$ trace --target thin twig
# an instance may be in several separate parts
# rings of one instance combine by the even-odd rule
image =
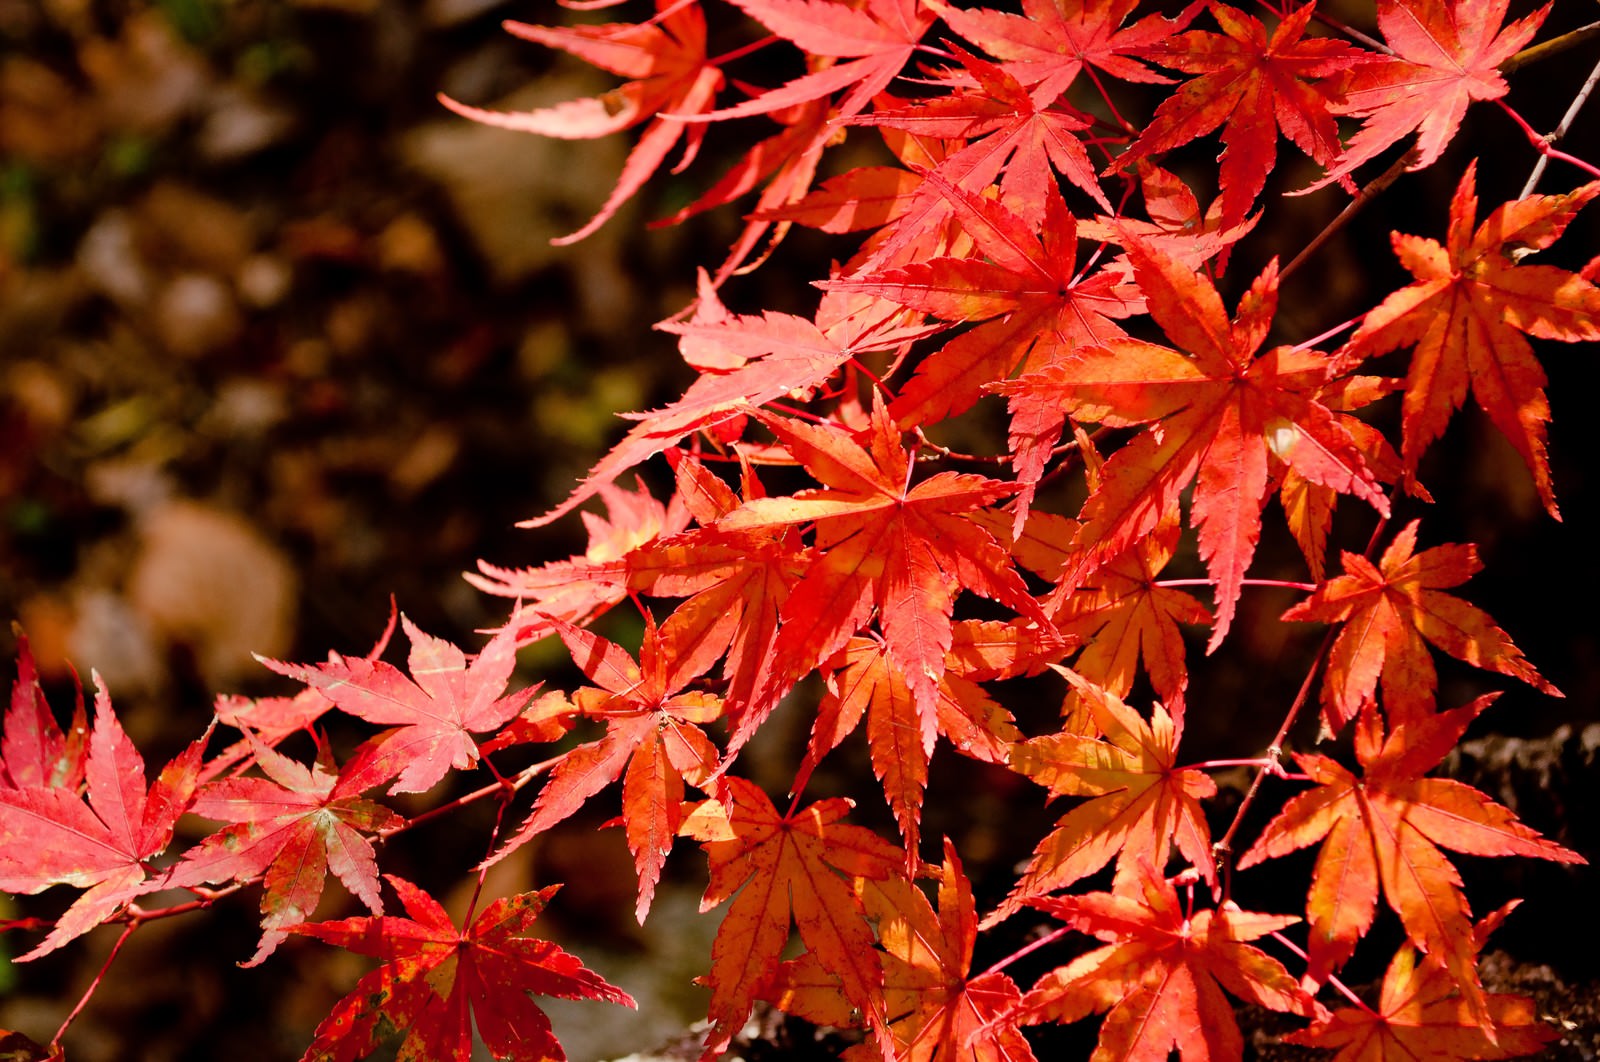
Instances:
[[[1526,48],[1510,57],[1497,68],[1502,73],[1510,73],[1523,66],[1538,62],[1582,44],[1595,37],[1600,35],[1600,22],[1594,22],[1562,35]]]
[[[1544,139],[1547,144],[1563,138],[1569,130],[1579,111],[1600,80],[1600,61],[1597,62],[1584,84],[1565,113],[1555,131]],[[1548,163],[1549,156],[1542,152],[1518,198],[1526,198],[1532,194]]]
[[[1396,180],[1417,155],[1414,146],[1392,164],[1390,168],[1361,189],[1355,198],[1330,222],[1317,235],[1281,272],[1279,278],[1280,282],[1291,274],[1313,253],[1335,233],[1346,225],[1369,202]]]
[[[61,1024],[50,1042],[50,1049],[54,1052],[60,1051],[60,1041],[72,1023],[86,1006],[111,966],[123,945],[140,923],[135,920],[128,922],[107,956],[106,960],[77,1003]]]

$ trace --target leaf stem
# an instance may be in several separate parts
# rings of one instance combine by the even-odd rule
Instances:
[[[1325,982],[1333,987],[1364,1012],[1378,1017],[1375,1011],[1358,996],[1336,976],[1330,974]],[[1309,955],[1292,941],[1282,934],[1281,930],[1273,930],[1270,935],[1275,940],[1299,958],[1309,963]]]
[[[1292,274],[1314,252],[1333,235],[1345,226],[1369,202],[1396,180],[1416,156],[1416,150],[1414,146],[1396,160],[1387,170],[1361,189],[1355,198],[1342,209],[1280,273],[1280,282]]]
[[[52,1038],[49,1045],[52,1052],[60,1052],[60,1041],[72,1023],[83,1010],[105,976],[126,941],[142,922],[142,919],[134,918],[129,921],[112,947],[102,966],[77,1003],[61,1024]]]
[[[1600,79],[1600,62],[1597,62],[1583,85],[1563,116],[1555,131],[1546,138],[1546,144],[1561,139],[1566,135],[1577,115]],[[1526,198],[1531,195],[1548,163],[1549,156],[1542,152],[1521,191],[1519,198]]]
[[[1584,160],[1553,148],[1550,142],[1554,135],[1547,136],[1537,133],[1521,115],[1502,100],[1495,101],[1507,115],[1511,117],[1523,132],[1531,144],[1542,156],[1567,162],[1581,169],[1595,177],[1600,179],[1600,169]]]
[[[1047,946],[1073,930],[1070,926],[1062,926],[1053,930],[1044,936],[998,961],[987,969],[981,977],[1001,971],[1006,967],[1030,954]]]

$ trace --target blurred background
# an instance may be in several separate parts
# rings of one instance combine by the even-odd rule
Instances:
[[[536,564],[583,550],[578,520],[531,533],[511,526],[557,502],[624,426],[613,414],[670,400],[687,379],[671,340],[649,326],[690,303],[696,265],[716,265],[739,227],[734,211],[655,231],[643,224],[694,199],[749,140],[709,138],[705,156],[683,177],[663,173],[620,216],[576,248],[549,246],[591,216],[623,163],[627,138],[569,144],[474,126],[438,105],[439,90],[470,104],[525,109],[606,91],[615,80],[504,34],[501,19],[559,22],[568,16],[544,0],[0,0],[0,617],[25,627],[59,709],[71,702],[70,662],[102,676],[140,750],[158,762],[203,729],[216,693],[287,693],[250,653],[300,661],[368,650],[388,619],[390,594],[422,629],[470,647],[506,610],[459,578],[480,557],[505,566]],[[1543,344],[1554,411],[1551,453],[1565,523],[1544,516],[1522,463],[1477,411],[1458,416],[1423,471],[1440,504],[1398,513],[1425,516],[1422,546],[1475,540],[1488,566],[1461,594],[1490,612],[1567,698],[1561,702],[1441,661],[1447,704],[1488,688],[1509,689],[1476,736],[1533,740],[1574,727],[1554,769],[1564,778],[1595,759],[1581,727],[1600,720],[1600,625],[1591,618],[1600,595],[1592,402],[1599,381],[1594,348]],[[137,934],[69,1039],[74,1059],[296,1058],[316,1022],[369,964],[319,945],[290,942],[261,970],[232,969],[254,949],[253,895],[212,916],[153,924]],[[703,998],[679,986],[704,967],[712,919],[691,919],[704,862],[688,852],[644,930],[631,922],[633,873],[618,832],[572,829],[505,873],[504,890],[581,876],[540,926],[639,997],[660,996],[650,1019],[619,1021],[595,1004],[556,1021],[574,1059],[616,1056],[661,1040],[703,1012]],[[1480,106],[1439,168],[1399,183],[1284,287],[1280,332],[1297,340],[1353,315],[1408,279],[1388,248],[1391,229],[1438,237],[1460,166],[1479,152],[1482,201],[1514,197],[1534,156],[1503,114]],[[1189,759],[1253,754],[1275,728],[1320,634],[1273,622],[1295,595],[1248,595],[1230,645],[1195,681]],[[97,971],[114,934],[104,930],[30,967],[0,961],[0,1025],[46,1038]],[[996,874],[996,890],[1039,832],[1008,824],[1022,798],[1040,824],[1060,813],[1033,792],[952,802],[924,831],[953,833]],[[809,312],[822,264],[850,246],[797,232],[763,271],[724,293],[731,306]],[[1229,306],[1273,246],[1300,247],[1346,200],[1331,188],[1270,216],[1241,249],[1222,287]],[[1576,976],[1594,975],[1596,919],[1574,928],[1557,903],[1519,916],[1503,934]],[[1512,101],[1538,129],[1553,128],[1595,58],[1592,45],[1513,81]],[[482,830],[467,839],[423,831],[395,845],[384,866],[469,865],[482,854]],[[1559,796],[1524,815],[1594,857],[1596,835]],[[816,784],[861,796],[868,821],[889,822],[871,788],[850,790],[865,751],[850,745]],[[1600,252],[1594,207],[1545,260],[1574,268]],[[1256,569],[1262,576],[1302,577],[1292,545],[1268,536]],[[1269,194],[1309,184],[1316,171],[1284,143]],[[1217,147],[1207,137],[1170,162],[1199,181]],[[1360,549],[1371,517],[1347,504],[1334,538]],[[1503,889],[1572,889],[1576,880],[1535,868]],[[961,765],[941,751],[934,786],[972,793]],[[1571,133],[1569,149],[1594,158],[1600,137],[1591,113]],[[1558,4],[1545,38],[1593,15],[1592,5]],[[353,914],[335,883],[320,914]],[[0,629],[6,685],[16,642]],[[1543,188],[1571,188],[1572,173],[1552,171]],[[556,655],[531,653],[530,676]],[[997,408],[978,427],[1003,432]]]

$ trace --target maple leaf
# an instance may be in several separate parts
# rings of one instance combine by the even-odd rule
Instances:
[[[1152,14],[1128,26],[1122,25],[1137,5],[1137,0],[1023,0],[1021,14],[983,8],[958,9],[940,0],[924,0],[951,28],[1001,61],[1009,75],[1030,88],[1035,99],[1048,104],[1067,90],[1086,66],[1093,66],[1124,81],[1163,84],[1171,81],[1138,61],[1143,49],[1160,41],[1187,23],[1199,8],[1192,4],[1174,21]]]
[[[1442,434],[1451,415],[1470,393],[1528,465],[1548,512],[1559,520],[1546,454],[1546,423],[1551,415],[1544,389],[1547,378],[1524,335],[1570,342],[1600,340],[1600,288],[1584,278],[1555,267],[1517,264],[1528,251],[1546,249],[1560,236],[1580,208],[1600,194],[1599,180],[1562,195],[1539,195],[1503,204],[1473,230],[1477,206],[1474,162],[1467,167],[1451,203],[1447,242],[1393,233],[1394,252],[1417,281],[1393,293],[1367,315],[1347,346],[1349,356],[1364,357],[1414,345],[1403,402],[1402,456],[1408,473],[1414,474],[1423,451]]]
[[[1309,3],[1286,13],[1269,37],[1262,22],[1228,5],[1213,2],[1208,8],[1224,33],[1192,31],[1172,36],[1143,50],[1141,54],[1169,68],[1200,76],[1183,84],[1157,108],[1154,116],[1135,142],[1111,164],[1114,171],[1133,159],[1166,152],[1225,124],[1219,180],[1222,223],[1237,224],[1253,205],[1275,163],[1278,129],[1316,162],[1329,166],[1341,150],[1336,125],[1329,108],[1334,99],[1330,89],[1315,81],[1364,62],[1366,53],[1331,38],[1302,38],[1316,5]]]
[[[1224,223],[1221,197],[1214,199],[1202,215],[1195,193],[1175,175],[1145,159],[1134,159],[1131,164],[1138,176],[1148,222],[1126,217],[1099,217],[1078,222],[1078,237],[1121,245],[1123,235],[1133,235],[1177,261],[1196,269],[1216,258],[1214,275],[1223,274],[1224,251],[1253,229],[1261,213],[1237,223]]]
[[[1455,134],[1470,103],[1501,98],[1509,89],[1497,67],[1529,42],[1549,12],[1549,4],[1502,30],[1508,0],[1379,0],[1376,19],[1392,54],[1376,57],[1335,77],[1332,89],[1342,97],[1338,112],[1363,118],[1365,124],[1351,138],[1333,168],[1307,191],[1340,179],[1414,131],[1417,135],[1416,157],[1407,168],[1417,170],[1432,165]]]
[[[407,880],[386,874],[410,917],[360,917],[294,926],[291,931],[385,961],[362,978],[318,1027],[302,1062],[352,1062],[376,1050],[390,1027],[407,1032],[398,1058],[466,1062],[472,1058],[473,1026],[493,1057],[504,1062],[540,1062],[566,1059],[543,1011],[527,999],[529,994],[568,999],[600,1000],[636,1008],[634,1000],[553,943],[525,935],[559,885],[493,901],[465,931],[458,929],[438,902]]]
[[[1004,169],[999,185],[1003,198],[1028,221],[1036,226],[1042,220],[1047,194],[1056,190],[1055,173],[1059,173],[1108,211],[1113,209],[1097,181],[1085,146],[1077,134],[1091,126],[1087,117],[1073,110],[1036,105],[1022,85],[1003,68],[957,49],[956,56],[977,87],[899,107],[876,107],[872,113],[855,117],[852,123],[901,129],[940,139],[968,141],[941,161],[935,172],[955,186],[974,189],[987,188]]]
[[[1052,617],[1063,637],[1085,646],[1073,663],[1073,671],[1117,696],[1126,696],[1132,688],[1140,659],[1155,691],[1175,715],[1181,714],[1187,679],[1186,649],[1179,624],[1209,624],[1213,617],[1201,603],[1183,590],[1156,585],[1156,578],[1175,553],[1181,532],[1176,519],[1168,519],[1127,552],[1104,565],[1076,592],[1067,596]]]
[[[88,729],[80,685],[73,718],[66,732],[62,730],[44,696],[34,658],[26,636],[15,624],[13,630],[17,640],[17,673],[3,731],[0,735],[0,789],[44,788],[76,791],[83,781]]]
[[[662,637],[677,648],[681,667],[701,674],[726,650],[723,674],[729,684],[724,695],[736,732],[740,731],[742,711],[750,702],[777,632],[780,608],[804,572],[807,556],[795,529],[787,527],[731,531],[711,526],[739,506],[739,498],[694,457],[675,450],[667,453],[677,476],[678,494],[703,527],[665,538],[636,553],[629,561],[629,586],[661,596],[687,598],[662,625]],[[744,486],[746,497],[765,497],[760,481],[746,469]]]
[[[1323,840],[1308,897],[1310,980],[1319,982],[1344,961],[1372,924],[1379,891],[1399,917],[1411,942],[1444,965],[1458,986],[1465,1009],[1479,1024],[1492,1020],[1476,968],[1476,948],[1460,877],[1439,847],[1479,856],[1523,855],[1566,863],[1585,863],[1583,857],[1544,838],[1517,820],[1512,812],[1471,787],[1452,780],[1422,777],[1458,742],[1472,720],[1495,699],[1491,694],[1465,706],[1394,727],[1386,738],[1375,708],[1368,701],[1358,717],[1354,752],[1363,772],[1359,778],[1330,758],[1317,754],[1295,754],[1296,762],[1318,787],[1291,798],[1237,865],[1241,870]]]
[[[675,533],[687,525],[687,513],[681,505],[666,506],[654,498],[638,479],[632,491],[607,480],[596,482],[592,493],[598,495],[607,508],[606,518],[586,511],[580,515],[590,538],[584,554],[534,568],[508,569],[478,561],[480,574],[466,573],[467,582],[488,593],[514,598],[523,606],[510,621],[516,625],[531,616],[535,619],[530,628],[523,628],[521,636],[529,641],[548,632],[537,621],[537,616],[555,616],[577,625],[590,622],[627,596],[628,555],[661,537]]]
[[[938,913],[921,890],[904,877],[862,882],[862,898],[869,915],[877,921],[885,974],[884,994],[898,1062],[1034,1062],[1031,1048],[1009,1016],[1023,996],[1009,976],[998,971],[971,976],[970,970],[977,929],[972,890],[951,841],[944,840],[945,861],[938,874]],[[825,1025],[852,1025],[849,1002],[810,952],[784,966],[769,986],[768,997],[783,1011]],[[860,1044],[843,1053],[844,1062],[865,1062],[872,1055]]]
[[[982,322],[925,358],[889,406],[890,414],[902,428],[936,422],[964,412],[992,385],[1016,373],[1042,368],[1078,347],[1101,345],[1127,336],[1114,321],[1140,311],[1144,305],[1123,276],[1103,271],[1084,277],[1077,272],[1077,224],[1052,184],[1045,193],[1042,225],[1032,225],[997,202],[951,185],[936,173],[928,175],[928,183],[941,189],[949,206],[971,238],[978,256],[939,257],[829,282],[833,288],[882,297],[951,322]],[[1014,430],[1015,470],[1025,488],[1038,481],[1052,440],[1042,445],[1017,443],[1024,433]],[[1026,505],[1017,510],[1018,526],[1025,519]]]
[[[460,648],[427,634],[402,615],[401,621],[411,644],[408,663],[411,679],[384,661],[331,655],[330,663],[302,666],[257,657],[267,668],[319,690],[343,711],[372,723],[398,725],[377,751],[372,769],[395,781],[391,792],[423,792],[439,782],[452,769],[465,770],[475,765],[480,753],[471,734],[496,730],[520,712],[534,691],[524,688],[502,696],[515,665],[516,629],[508,627],[490,641],[469,666]]]
[[[1485,996],[1492,1027],[1487,1029],[1466,1012],[1457,984],[1443,964],[1426,958],[1419,964],[1416,950],[1408,943],[1400,946],[1385,973],[1376,1010],[1364,1007],[1345,1008],[1317,1019],[1310,1028],[1285,1035],[1284,1042],[1339,1050],[1332,1062],[1377,1062],[1394,1057],[1426,1062],[1455,1062],[1514,1058],[1538,1052],[1559,1034],[1540,1019],[1534,1000],[1501,992]],[[1520,901],[1513,901],[1482,919],[1473,929],[1474,950],[1481,950],[1488,937]]]
[[[662,325],[663,329],[697,342],[696,355],[704,364],[710,346],[724,371],[703,371],[678,400],[658,410],[622,415],[638,422],[596,465],[566,500],[552,510],[518,526],[541,527],[566,514],[621,473],[697,431],[709,430],[745,416],[748,406],[760,406],[794,392],[808,390],[824,383],[846,363],[864,353],[892,348],[928,333],[926,329],[907,330],[892,328],[861,333],[847,326],[825,328],[810,320],[791,314],[768,312],[758,316],[712,314],[712,320]]]
[[[636,915],[641,924],[646,917],[665,859],[684,818],[684,781],[702,785],[717,766],[717,750],[698,727],[721,716],[721,700],[710,694],[682,690],[700,671],[683,665],[694,658],[677,654],[678,645],[646,615],[646,628],[638,665],[622,648],[599,636],[560,621],[551,621],[581,669],[597,684],[574,692],[569,699],[580,714],[607,721],[607,733],[599,740],[581,745],[562,755],[523,826],[485,865],[499,861],[535,835],[571,815],[589,798],[623,775],[623,827],[640,876]]]
[[[792,919],[805,945],[840,985],[845,998],[862,1013],[878,1040],[886,1062],[892,1058],[883,994],[883,969],[861,899],[848,880],[857,876],[880,881],[895,874],[903,860],[902,852],[866,829],[839,822],[854,804],[843,798],[828,798],[780,816],[761,789],[742,778],[727,777],[725,798],[702,803],[685,821],[682,832],[702,842],[710,863],[710,879],[699,909],[704,912],[736,895],[713,942],[711,971],[705,980],[712,992],[709,1014],[713,1024],[701,1060],[709,1062],[725,1050],[733,1034],[742,1027],[767,977],[778,965]]]
[[[572,101],[533,111],[508,113],[468,106],[440,93],[440,102],[462,116],[495,127],[566,139],[590,139],[608,135],[649,120],[649,124],[626,159],[615,187],[594,217],[576,232],[550,241],[563,246],[586,238],[610,219],[659,167],[680,138],[687,140],[681,169],[696,153],[706,127],[658,116],[663,114],[688,115],[708,110],[724,81],[721,71],[706,61],[706,23],[699,4],[670,0],[657,0],[657,17],[643,24],[622,23],[561,28],[506,21],[505,28],[513,35],[568,52],[614,74],[635,79],[600,97]]]
[[[1230,324],[1212,282],[1131,235],[1123,239],[1152,317],[1183,352],[1132,339],[1113,340],[992,388],[1009,396],[1013,415],[1041,438],[1058,431],[1068,415],[1114,427],[1151,425],[1107,460],[1101,483],[1082,506],[1075,561],[1065,570],[1058,597],[1079,586],[1086,576],[1154,531],[1178,503],[1179,494],[1194,481],[1191,522],[1198,525],[1200,553],[1216,586],[1216,623],[1207,651],[1215,650],[1228,630],[1259,535],[1272,458],[1332,490],[1357,495],[1386,516],[1390,506],[1358,443],[1320,397],[1338,364],[1320,352],[1283,346],[1255,355],[1269,331],[1277,300],[1277,261],[1271,262],[1241,301],[1237,319]]]
[[[1107,944],[1047,973],[1024,997],[1014,1016],[1022,1024],[1078,1021],[1091,1013],[1108,1012],[1091,1062],[1164,1062],[1175,1047],[1184,1062],[1214,1062],[1242,1057],[1243,1042],[1223,989],[1263,1007],[1308,1016],[1316,1006],[1281,963],[1247,942],[1299,922],[1299,918],[1242,911],[1229,902],[1218,909],[1191,913],[1181,904],[1174,886],[1145,864],[1133,880],[1135,890],[1033,899],[1032,905]]]
[[[340,771],[333,770],[327,748],[319,744],[317,763],[309,767],[283,756],[247,732],[253,758],[266,777],[235,777],[202,786],[191,809],[194,814],[230,824],[186,852],[183,862],[173,868],[165,884],[181,888],[202,882],[243,881],[265,874],[261,902],[263,937],[254,956],[244,966],[259,965],[286,936],[286,930],[313,915],[330,870],[375,914],[382,911],[375,853],[367,835],[397,828],[406,821],[389,809],[360,797],[364,791],[388,779],[373,769],[377,746],[367,745]]]
[[[890,657],[908,681],[919,710],[931,716],[951,639],[953,602],[958,590],[966,589],[998,601],[1048,629],[1049,622],[994,537],[965,515],[1015,490],[1011,484],[970,474],[943,472],[911,486],[916,452],[906,450],[876,391],[863,446],[833,425],[810,425],[757,410],[754,414],[823,486],[788,497],[750,499],[717,525],[731,531],[810,523],[816,527],[815,557],[780,609],[781,623],[753,718],[756,722],[800,677],[841,648],[866,623],[875,605]]]
[[[1216,793],[1215,783],[1199,769],[1174,767],[1181,729],[1158,703],[1148,723],[1116,696],[1059,666],[1103,738],[1064,732],[1020,742],[1011,749],[1010,767],[1059,794],[1090,798],[1067,813],[1037,847],[1021,879],[983,925],[992,926],[1045,894],[1098,871],[1116,857],[1118,888],[1125,888],[1142,866],[1165,867],[1174,840],[1181,854],[1210,882],[1214,878],[1208,826],[1199,801]]]
[[[1022,738],[1010,715],[962,672],[967,671],[965,656],[954,644],[938,686],[938,698],[932,712],[921,711],[901,670],[889,661],[889,648],[883,639],[856,637],[823,667],[828,690],[819,704],[806,759],[798,771],[794,787],[799,792],[820,760],[865,720],[872,766],[904,838],[908,873],[919,864],[919,824],[930,759],[937,736],[942,733],[962,754],[991,763],[1005,763],[1011,743]],[[970,624],[963,625],[964,648],[972,644]]]
[[[167,765],[146,789],[144,761],[118,721],[105,688],[97,673],[94,718],[84,768],[88,802],[74,788],[37,784],[0,788],[0,891],[32,894],[59,883],[86,889],[60,917],[41,943],[16,961],[33,959],[54,950],[109,919],[125,903],[161,885],[161,878],[148,879],[145,862],[166,850],[176,822],[192,801],[209,730]]]
[[[1325,725],[1331,733],[1340,730],[1372,696],[1382,680],[1385,708],[1394,723],[1422,720],[1432,713],[1437,676],[1425,641],[1468,663],[1525,681],[1553,697],[1563,694],[1543,679],[1486,613],[1440,590],[1463,583],[1483,568],[1472,545],[1446,544],[1416,553],[1418,521],[1413,520],[1395,536],[1377,565],[1349,551],[1342,554],[1345,574],[1323,583],[1309,598],[1284,613],[1283,620],[1343,623],[1330,654],[1322,690]]]
[[[834,121],[846,120],[863,109],[902,69],[935,19],[918,0],[866,0],[859,4],[840,3],[835,0],[732,0],[733,4],[812,57],[847,61],[823,66],[784,85],[766,91],[739,104],[697,117],[701,122],[765,114],[826,97],[848,88],[848,92],[834,104]],[[816,136],[827,137],[825,128]]]

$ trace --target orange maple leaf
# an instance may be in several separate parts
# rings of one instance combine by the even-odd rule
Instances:
[[[904,877],[861,882],[864,905],[877,924],[885,972],[885,999],[898,1062],[1035,1062],[1031,1048],[1010,1016],[1023,996],[1009,976],[999,970],[972,976],[970,970],[977,930],[973,894],[951,841],[945,839],[945,864],[939,869],[937,914],[921,889]],[[859,1025],[835,981],[809,952],[783,966],[766,993],[781,1010],[824,1025]],[[873,1056],[862,1044],[843,1053],[843,1062],[865,1062]]]
[[[1277,959],[1246,943],[1299,921],[1296,917],[1242,911],[1232,904],[1195,913],[1184,908],[1173,885],[1144,863],[1128,891],[1033,899],[1032,905],[1107,943],[1045,975],[1026,995],[1014,1017],[1023,1024],[1078,1021],[1091,1013],[1108,1012],[1092,1062],[1165,1062],[1174,1047],[1185,1062],[1242,1058],[1243,1044],[1233,1011],[1221,989],[1270,1009],[1308,1016],[1316,1006]]]
[[[862,901],[852,885],[852,878],[884,879],[898,872],[903,857],[901,851],[864,828],[840,822],[853,803],[843,798],[826,799],[780,816],[763,791],[743,778],[729,777],[724,799],[707,801],[688,816],[681,832],[702,842],[709,858],[710,879],[699,909],[704,912],[738,894],[722,922],[712,947],[713,966],[706,980],[712,992],[709,1014],[713,1023],[702,1059],[709,1062],[725,1050],[733,1034],[742,1027],[767,978],[778,966],[793,918],[805,945],[837,981],[850,1005],[860,1010],[877,1037],[886,1060],[892,1059],[883,994],[883,969]]]
[[[1024,874],[1000,907],[985,919],[985,926],[993,925],[1052,890],[1065,887],[1117,859],[1117,888],[1124,888],[1141,865],[1165,867],[1174,840],[1181,854],[1210,882],[1214,876],[1208,827],[1199,801],[1216,793],[1215,783],[1199,769],[1174,767],[1181,729],[1158,703],[1148,723],[1116,696],[1063,668],[1057,668],[1073,685],[1085,710],[1105,739],[1064,732],[1013,745],[1010,766],[1059,794],[1092,798],[1065,814],[1054,831],[1040,842]]]
[[[1432,713],[1437,676],[1424,640],[1471,664],[1522,680],[1555,697],[1563,694],[1542,678],[1505,633],[1483,611],[1440,590],[1463,583],[1483,568],[1472,545],[1448,544],[1415,553],[1418,524],[1414,519],[1395,537],[1376,566],[1360,555],[1342,552],[1345,574],[1325,582],[1306,600],[1283,613],[1283,620],[1343,623],[1332,648],[1322,689],[1325,725],[1333,733],[1343,728],[1382,683],[1384,706],[1394,724],[1423,719]]]
[[[1444,965],[1426,957],[1419,964],[1417,952],[1409,943],[1401,945],[1385,973],[1376,1009],[1361,1007],[1344,1008],[1316,1020],[1310,1028],[1284,1036],[1284,1042],[1339,1050],[1332,1062],[1376,1062],[1396,1058],[1425,1062],[1461,1062],[1514,1058],[1536,1053],[1557,1036],[1555,1029],[1540,1021],[1533,999],[1499,992],[1485,997],[1492,1025],[1487,1029],[1468,1013],[1456,983]],[[1519,901],[1513,901],[1482,919],[1473,929],[1473,944],[1478,951]]]
[[[1477,206],[1474,163],[1469,165],[1451,202],[1447,243],[1396,233],[1391,236],[1398,258],[1417,279],[1368,313],[1346,348],[1349,356],[1364,357],[1414,345],[1404,398],[1402,454],[1408,473],[1414,474],[1423,451],[1439,436],[1470,390],[1491,420],[1522,456],[1551,515],[1559,519],[1546,454],[1546,424],[1550,418],[1543,370],[1524,335],[1570,342],[1600,340],[1600,289],[1589,280],[1553,266],[1518,265],[1524,254],[1549,247],[1563,232],[1579,209],[1600,194],[1600,180],[1566,194],[1534,196],[1501,205],[1473,230]]]
[[[1523,855],[1568,863],[1586,863],[1582,856],[1544,838],[1517,820],[1512,812],[1471,787],[1452,780],[1422,777],[1457,743],[1471,721],[1495,699],[1493,694],[1456,709],[1397,726],[1385,737],[1376,709],[1368,702],[1359,716],[1354,749],[1363,774],[1358,777],[1327,756],[1295,753],[1296,762],[1318,787],[1293,797],[1239,862],[1240,870],[1323,840],[1307,902],[1311,980],[1319,982],[1346,960],[1373,921],[1379,891],[1398,914],[1411,942],[1444,964],[1459,988],[1465,1009],[1480,1024],[1492,1019],[1476,968],[1476,948],[1460,877],[1439,847],[1481,856]]]
[[[1011,715],[971,678],[975,674],[993,675],[992,657],[1034,653],[1018,644],[1016,628],[965,621],[957,625],[932,712],[920,709],[902,672],[890,661],[888,646],[883,638],[856,637],[824,667],[828,689],[819,705],[807,756],[793,784],[800,791],[816,765],[865,719],[871,762],[905,841],[908,871],[918,865],[920,813],[936,736],[941,733],[963,755],[991,763],[1004,763],[1012,743],[1022,739]],[[991,642],[983,638],[997,627],[1015,637],[998,636]]]
[[[619,776],[623,777],[622,822],[639,878],[635,917],[643,924],[668,851],[685,817],[684,783],[702,784],[713,774],[717,763],[717,749],[699,728],[722,715],[722,701],[711,694],[682,689],[709,661],[678,653],[664,628],[658,629],[646,613],[646,629],[637,665],[625,650],[601,637],[558,620],[551,621],[581,669],[597,684],[574,692],[570,701],[581,714],[606,721],[608,731],[602,738],[573,748],[560,759],[523,826],[488,862],[497,862],[535,835],[561,821]]]

